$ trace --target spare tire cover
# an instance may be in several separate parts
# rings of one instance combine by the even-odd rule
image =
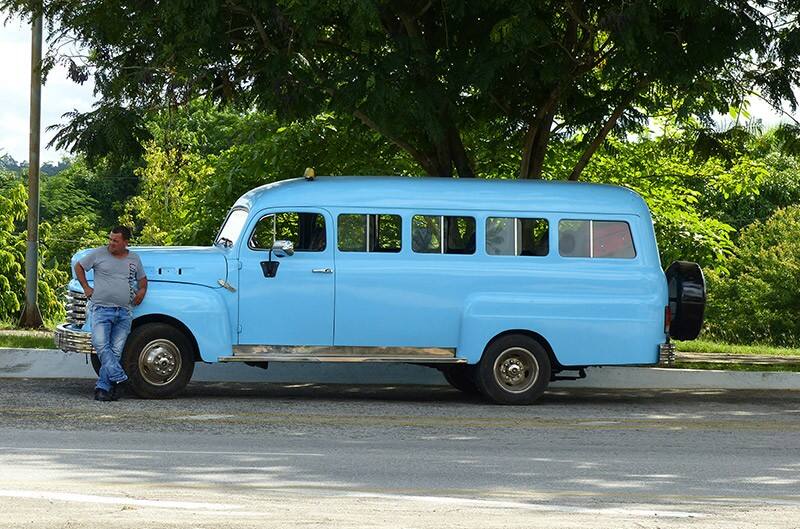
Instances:
[[[691,340],[696,338],[702,330],[704,310],[706,299],[705,281],[700,266],[696,263],[681,261],[675,261],[667,268],[666,273],[668,288],[669,305],[672,317],[670,328],[670,337],[681,340]]]

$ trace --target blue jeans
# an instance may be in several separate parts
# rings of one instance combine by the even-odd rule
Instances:
[[[132,315],[129,309],[121,307],[92,306],[91,311],[91,340],[101,364],[96,388],[107,391],[111,390],[113,383],[125,382],[128,378],[121,366],[120,361],[124,346],[131,329]]]

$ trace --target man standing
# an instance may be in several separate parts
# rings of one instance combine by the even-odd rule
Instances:
[[[147,280],[139,256],[127,249],[131,234],[127,227],[117,226],[109,232],[108,245],[94,249],[75,264],[75,272],[87,298],[91,300],[91,340],[101,365],[93,399],[100,401],[118,400],[121,393],[121,386],[128,378],[120,363],[123,348],[131,328],[132,316],[132,307],[141,304],[147,289]],[[86,271],[94,269],[94,289],[86,281]]]

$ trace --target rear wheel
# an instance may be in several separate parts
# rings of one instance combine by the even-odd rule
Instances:
[[[455,388],[469,395],[476,395],[480,393],[475,377],[475,366],[469,365],[447,365],[440,370],[448,383]]]
[[[149,323],[135,329],[128,338],[123,356],[123,367],[129,378],[129,388],[138,396],[144,398],[163,398],[173,396],[185,388],[193,373],[194,363],[192,347],[190,341],[181,331],[170,325],[162,323]]]
[[[500,404],[530,404],[539,398],[547,387],[551,374],[551,364],[548,354],[539,342],[525,335],[509,335],[498,339],[487,348],[478,366],[476,381],[482,393],[493,402]]]

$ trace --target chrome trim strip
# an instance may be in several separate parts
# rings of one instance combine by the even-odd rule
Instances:
[[[63,323],[58,325],[54,334],[54,340],[58,349],[68,353],[95,354],[91,341],[91,333],[79,329],[70,323]]]
[[[663,343],[659,345],[659,365],[668,367],[675,365],[676,355],[676,346],[672,343]]]
[[[269,345],[237,345],[232,347],[234,356],[247,355],[267,355],[315,357],[370,357],[374,358],[391,357],[408,357],[421,359],[438,358],[455,358],[455,348],[442,348],[430,347],[426,348],[406,347],[374,347],[352,346],[291,346]]]
[[[233,356],[219,357],[218,362],[309,362],[320,363],[324,362],[339,363],[412,363],[435,364],[458,364],[467,363],[467,359],[459,358],[451,358],[418,356],[382,356],[378,357],[368,356],[337,356],[333,355],[317,356],[288,355],[274,354],[258,354],[246,355],[238,354]]]
[[[67,290],[66,295],[66,301],[65,305],[67,322],[75,325],[79,327],[85,323],[86,319],[88,300],[83,293],[75,291]]]

